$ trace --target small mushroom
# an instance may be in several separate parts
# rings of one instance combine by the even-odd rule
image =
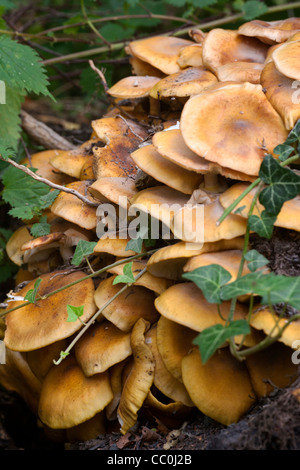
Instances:
[[[239,27],[238,31],[241,35],[250,37],[254,37],[267,44],[271,45],[284,42],[300,30],[300,18],[291,17],[283,20],[270,21],[268,22],[256,19],[249,22],[244,23]]]
[[[277,69],[280,73],[294,80],[300,80],[299,55],[300,57],[300,40],[295,41],[288,41],[277,48],[272,54],[272,58]]]
[[[71,174],[70,176],[63,171],[57,168],[52,165],[52,159],[58,158],[63,159],[67,158],[70,152],[61,150],[46,150],[32,154],[29,162],[29,158],[24,159],[21,163],[28,167],[32,167],[37,169],[37,174],[42,177],[47,179],[53,183],[60,185],[64,185],[70,183],[73,179]]]
[[[183,69],[187,67],[199,67],[203,65],[202,54],[202,44],[197,44],[197,43],[182,48],[179,52],[179,55],[177,61],[178,65]]]
[[[148,97],[150,91],[156,83],[160,81],[160,77],[145,75],[147,76],[132,76],[126,77],[120,80],[111,87],[109,88],[107,92],[110,96],[121,99],[134,99],[132,100]]]

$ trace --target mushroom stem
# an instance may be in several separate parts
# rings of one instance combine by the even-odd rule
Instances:
[[[101,307],[90,319],[80,331],[69,345],[66,350],[62,352],[58,360],[53,360],[54,364],[57,365],[68,355],[70,351],[80,338],[86,331],[96,320],[97,318],[107,306],[108,306],[120,295],[146,272],[147,268],[146,267],[140,271],[135,277],[133,282],[129,284],[126,284],[114,295],[104,304]]]
[[[206,173],[208,174],[204,174],[204,189],[210,192],[219,192],[220,185],[219,182],[218,175],[213,173]]]

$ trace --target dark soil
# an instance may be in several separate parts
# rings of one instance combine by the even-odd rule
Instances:
[[[47,440],[41,427],[37,426],[36,419],[27,408],[20,398],[13,393],[0,390],[0,450],[109,450],[113,451],[130,450],[182,450],[186,451],[211,450],[300,450],[300,404],[291,392],[296,388],[300,388],[300,375],[290,388],[275,391],[269,396],[257,402],[240,422],[226,427],[205,416],[200,412],[190,421],[173,430],[169,429],[159,421],[151,422],[142,417],[133,431],[123,436],[118,432],[111,431],[92,440],[80,443],[70,444],[58,443]],[[271,270],[279,274],[294,276],[300,276],[300,234],[281,229],[275,229],[271,240],[263,240],[255,236],[251,238],[252,248],[256,249],[269,259]]]

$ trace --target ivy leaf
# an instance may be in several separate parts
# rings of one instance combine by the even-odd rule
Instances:
[[[286,138],[285,144],[288,144],[296,142],[300,140],[300,119],[299,119],[292,130],[290,132],[287,139]]]
[[[216,264],[213,264],[208,266],[196,268],[196,269],[188,273],[183,274],[182,277],[190,280],[194,282],[202,291],[207,301],[211,303],[219,303],[223,302],[220,296],[220,288],[225,284],[229,282],[231,278],[231,274],[221,266]]]
[[[35,238],[41,237],[49,234],[50,233],[50,229],[51,227],[49,223],[47,223],[47,217],[45,216],[41,218],[40,221],[32,225],[31,229],[30,230],[31,235]]]
[[[276,215],[270,215],[265,209],[260,215],[260,217],[255,215],[251,215],[248,219],[248,225],[250,229],[251,230],[257,233],[260,237],[270,239],[272,235],[275,221],[276,221],[277,217]]]
[[[269,213],[274,215],[279,213],[285,201],[295,198],[300,190],[300,176],[296,174],[290,169],[282,167],[271,155],[267,155],[264,159],[260,167],[259,176],[268,186],[262,190],[259,196],[259,200]]]
[[[54,99],[48,89],[48,82],[45,70],[36,51],[32,48],[26,45],[21,44],[4,35],[0,36],[0,79],[4,81],[7,85],[23,93],[25,92],[45,95]]]
[[[43,279],[39,278],[35,281],[34,286],[34,288],[29,290],[28,291],[23,299],[26,300],[29,302],[34,304],[36,302],[36,298],[38,290],[39,287]]]
[[[268,259],[258,252],[258,251],[254,249],[247,252],[244,257],[247,262],[247,265],[250,271],[253,272],[269,263]]]
[[[67,312],[68,316],[67,321],[70,322],[74,322],[80,318],[83,314],[84,312],[84,307],[83,305],[78,307],[69,305],[67,305]]]
[[[202,362],[204,365],[208,360],[216,351],[220,347],[221,347],[226,340],[237,335],[241,335],[250,333],[250,328],[248,322],[245,320],[236,320],[231,322],[228,326],[224,326],[220,324],[214,325],[204,330],[194,339],[193,343],[199,346]]]
[[[226,285],[222,286],[220,296],[224,300],[229,300],[239,296],[254,293],[258,294],[259,286],[262,281],[263,276],[270,276],[268,275],[264,275],[259,271],[257,272],[252,272],[241,277],[230,283]]]
[[[278,157],[280,161],[285,161],[290,156],[293,151],[294,153],[294,147],[284,143],[285,144],[280,144],[276,146],[273,150],[274,154],[278,155],[280,157]]]
[[[252,20],[260,16],[265,13],[268,10],[268,6],[264,3],[260,1],[256,0],[249,0],[244,3],[242,7],[242,11],[244,15],[244,20],[248,21]]]
[[[123,274],[121,275],[116,276],[116,277],[113,282],[113,285],[115,285],[119,283],[131,284],[132,283],[135,281],[135,278],[132,272],[132,268],[133,262],[132,262],[125,264],[123,268]]]
[[[84,257],[88,256],[93,253],[95,247],[97,243],[95,242],[91,242],[84,240],[79,240],[79,241],[77,245],[72,259],[71,262],[73,265],[78,266],[80,265]]]
[[[137,253],[141,253],[142,251],[143,243],[143,239],[139,237],[139,238],[129,240],[127,244],[126,245],[125,251],[131,250]]]

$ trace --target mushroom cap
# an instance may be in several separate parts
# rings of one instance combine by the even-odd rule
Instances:
[[[138,319],[142,318],[153,324],[158,319],[158,314],[154,306],[155,293],[141,286],[132,285],[128,288],[107,306],[102,310],[102,316],[118,327],[121,331],[126,332],[130,331]],[[96,304],[99,309],[105,305],[121,288],[119,284],[113,286],[113,282],[116,276],[112,276],[101,281],[95,292],[95,300]]]
[[[219,67],[218,68],[216,73],[219,81],[224,82],[228,81],[245,82],[249,82],[255,84],[260,84],[260,77],[264,64],[260,63],[250,62],[245,62],[239,61],[237,62],[233,62],[227,63]]]
[[[300,49],[300,40],[296,41],[290,41],[283,44],[275,50],[272,55],[273,60],[276,67],[279,72],[288,77],[294,80],[300,80],[300,69],[299,65]]]
[[[157,333],[156,338],[158,350],[164,364],[167,369],[175,379],[182,383],[182,376],[181,363],[183,358],[193,346],[192,342],[199,333],[183,325],[171,320],[164,316],[161,315],[157,323]]]
[[[202,44],[198,44],[196,43],[182,48],[179,52],[177,62],[181,69],[188,67],[199,67],[203,65],[202,54]]]
[[[126,250],[126,247],[130,239],[112,238],[102,238],[98,240],[98,241],[94,249],[94,253],[108,253],[117,257],[123,257],[132,256],[138,253],[132,250]]]
[[[272,153],[275,147],[286,140],[288,133],[280,116],[274,109],[264,94],[261,86],[248,83],[239,83],[227,85],[226,81],[218,87],[212,88],[190,98],[185,104],[181,115],[180,124],[183,138],[187,146],[198,155],[226,167],[251,175],[258,175],[259,169],[264,156],[268,153]]]
[[[161,78],[165,75],[163,72],[156,68],[152,66],[148,63],[134,56],[130,56],[129,58],[129,62],[131,66],[132,74],[138,76],[154,76],[160,78]],[[128,50],[127,54],[130,54],[130,51]]]
[[[284,203],[280,211],[274,224],[276,226],[296,231],[300,231],[300,225],[298,216],[300,209],[300,196],[296,196],[296,197]],[[220,202],[225,210],[240,194],[249,186],[245,183],[236,183],[225,191],[220,197]],[[237,206],[235,210],[239,210],[237,217],[247,219],[252,200],[255,194],[255,189],[247,194]],[[258,200],[253,211],[253,215],[257,215],[259,216],[264,209],[264,207]]]
[[[6,247],[6,252],[11,261],[20,267],[24,262],[24,251],[22,250],[22,246],[29,241],[33,240],[33,236],[31,235],[28,226],[21,226],[15,230],[7,242]]]
[[[72,194],[64,192],[60,192],[51,207],[51,211],[54,215],[58,216],[83,228],[89,230],[95,229],[97,225],[96,207],[85,204],[76,196]],[[94,203],[99,202],[88,194],[87,190],[90,185],[89,181],[85,180],[83,181],[77,181],[66,185],[67,188],[75,190],[84,195]]]
[[[104,198],[121,207],[127,208],[133,198],[137,194],[137,190],[133,178],[127,177],[109,177],[105,176],[99,178],[95,181],[89,186],[88,190],[94,198],[102,200]]]
[[[100,323],[98,322],[90,327],[86,333],[79,339],[75,346],[75,355],[78,363],[87,377],[95,374],[104,372],[114,365],[122,361],[131,355],[132,353],[130,342],[130,333],[126,333],[118,329],[115,325],[108,321],[105,321]]]
[[[141,318],[135,324],[132,330],[131,337],[131,346],[133,354],[133,365],[125,382],[120,401],[117,414],[121,428],[120,430],[123,435],[137,422],[137,414],[144,402],[152,385],[154,378],[155,362],[151,350],[147,344],[145,339],[145,335],[150,326],[148,322]]]
[[[242,249],[244,244],[244,237],[237,237],[237,238],[226,240],[220,240],[216,242],[209,242],[202,244],[193,244],[193,246],[189,243],[183,242],[179,242],[172,245],[169,245],[158,250],[150,257],[147,263],[147,270],[155,276],[175,280],[180,280],[183,273],[183,267],[191,257],[194,257],[203,253],[215,252],[223,250]]]
[[[203,65],[216,74],[219,67],[232,62],[247,62],[264,63],[267,54],[268,46],[264,44],[255,38],[250,38],[240,35],[236,30],[227,30],[219,28],[214,28],[206,36],[203,42],[202,49]]]
[[[157,346],[157,325],[153,325],[149,331],[145,334],[146,343],[149,347],[155,360],[154,382],[153,382],[157,389],[167,397],[171,399],[182,403],[187,406],[194,406],[183,384],[172,375],[168,370],[163,361]]]
[[[132,99],[143,98],[149,96],[150,91],[160,79],[159,77],[145,75],[147,76],[129,76],[124,78],[120,80],[111,87],[109,89],[107,92],[110,95],[116,98],[128,98]]]
[[[187,406],[182,403],[183,402],[171,400],[166,396],[160,392],[153,386],[152,386],[145,400],[143,408],[141,410],[141,416],[148,421],[152,422],[154,417],[156,423],[158,421],[170,429],[179,429],[184,423],[189,421],[193,418],[195,411],[195,406]],[[166,444],[163,449],[167,449]]]
[[[290,348],[278,342],[276,342],[263,350],[254,354],[248,356],[245,361],[250,377],[251,382],[256,396],[260,398],[268,395],[276,389],[281,389],[290,386],[292,382],[296,379],[297,375],[298,366],[292,362],[291,358],[292,352]]]
[[[248,410],[253,405],[255,400],[247,369],[245,364],[235,359],[227,348],[220,348],[204,365],[202,362],[199,349],[194,347],[191,352],[184,357],[182,361],[182,374],[183,382],[193,402],[202,413],[220,423],[226,426],[237,422]]]
[[[169,129],[171,130],[160,131],[155,133],[152,139],[152,142],[157,151],[165,158],[177,165],[188,170],[203,174],[219,174],[227,178],[245,181],[253,181],[256,177],[239,172],[229,168],[224,168],[217,163],[209,161],[193,152],[186,144],[184,140],[180,129]]]
[[[148,63],[154,67],[160,70],[167,75],[178,72],[180,68],[177,61],[181,48],[193,44],[192,41],[175,37],[161,36],[157,36],[129,42],[129,52],[134,56]]]
[[[284,123],[287,130],[291,130],[295,125],[298,119],[300,119],[300,106],[293,101],[293,95],[295,92],[293,85],[294,80],[279,72],[275,66],[274,62],[271,61],[265,65],[261,75],[261,84],[266,91],[266,96],[274,108],[280,115]]]
[[[59,171],[53,166],[51,162],[53,158],[67,159],[70,152],[61,150],[47,150],[38,152],[31,155],[31,166],[28,157],[21,162],[23,165],[30,166],[37,169],[36,173],[40,176],[45,178],[49,180],[55,184],[64,185],[71,182],[72,178],[68,176],[63,170],[58,169]]]
[[[6,315],[6,329],[4,341],[7,347],[13,350],[20,351],[30,351],[43,347],[70,336],[81,328],[82,323],[80,321],[72,322],[67,322],[67,305],[78,306],[84,305],[84,312],[81,319],[86,322],[96,311],[96,306],[94,300],[94,287],[92,279],[85,279],[80,282],[80,289],[76,284],[65,289],[45,299],[37,300],[35,304],[29,303],[23,307]],[[42,280],[37,293],[42,297],[75,281],[82,279],[86,275],[82,272],[79,271],[68,274],[62,274],[53,272],[39,276]],[[20,290],[19,295],[24,297],[29,290],[34,288],[35,280],[31,280],[24,288]],[[14,301],[10,303],[10,309],[23,303],[23,301]]]
[[[22,353],[28,364],[34,375],[40,380],[41,384],[50,369],[53,365],[53,360],[60,356],[60,352],[65,350],[68,344],[67,339],[62,339],[42,348],[24,352]]]
[[[102,411],[113,398],[108,372],[97,374],[91,377],[86,377],[73,356],[68,356],[58,365],[51,368],[44,380],[41,391],[38,414],[41,422],[53,429],[67,429],[84,422],[92,418],[98,413]]]
[[[56,150],[52,151],[52,155],[49,160],[50,163],[53,169],[60,172],[73,178],[80,179],[81,171],[83,166],[87,160],[90,160],[90,156],[85,152],[83,148],[80,147],[76,149],[69,151],[61,151]]]
[[[172,162],[166,159],[155,149],[154,145],[150,144],[142,147],[133,152],[131,155],[137,166],[146,173],[154,178],[158,181],[172,188],[185,194],[192,194],[193,191],[198,188],[203,179],[200,174],[183,168]]]
[[[218,81],[216,77],[208,70],[202,66],[197,67],[188,67],[174,74],[169,75],[156,83],[150,91],[150,95],[152,98],[159,99],[174,97],[188,97],[192,95],[197,94],[204,89],[209,87]]]
[[[152,291],[157,295],[159,295],[163,292],[170,286],[171,282],[166,279],[162,279],[154,275],[147,271],[140,277],[135,282],[135,286],[141,286]],[[134,260],[132,266],[132,271],[134,275],[135,275],[142,270],[148,266],[147,261],[143,260]],[[119,275],[123,274],[123,265],[119,265],[109,269],[108,272],[114,274]]]
[[[253,313],[250,320],[250,324],[253,328],[264,331],[264,333],[273,337],[277,335],[282,327],[286,324],[287,320],[286,318],[280,318],[272,313],[268,308],[264,308]],[[298,345],[295,345],[295,341],[300,339],[300,320],[295,320],[286,327],[278,340],[281,343],[283,343],[290,348],[297,349]]]
[[[221,306],[222,318],[220,317],[217,305],[208,302],[205,298],[201,290],[192,282],[182,282],[174,285],[170,287],[158,297],[155,300],[155,306],[159,313],[170,320],[185,326],[195,331],[200,332],[207,328],[216,324],[225,324],[225,320],[228,316],[230,311],[230,301],[222,302]],[[234,315],[234,319],[245,319],[247,314],[248,309],[244,304],[237,303],[236,309]]]
[[[291,17],[283,20],[271,21],[268,22],[256,19],[245,23],[240,26],[238,30],[240,34],[245,36],[258,38],[261,41],[265,43],[270,45],[284,42],[288,39],[298,31],[300,30],[300,18]]]
[[[229,214],[221,224],[217,225],[218,220],[222,216],[224,209],[221,204],[218,196],[209,200],[210,195],[207,192],[208,198],[208,203],[203,199],[203,203],[191,204],[187,204],[175,213],[172,222],[171,229],[175,237],[183,241],[193,243],[198,243],[215,242],[222,239],[227,239],[236,238],[244,235],[246,231],[247,221],[234,214]],[[204,198],[206,193],[203,191]]]

